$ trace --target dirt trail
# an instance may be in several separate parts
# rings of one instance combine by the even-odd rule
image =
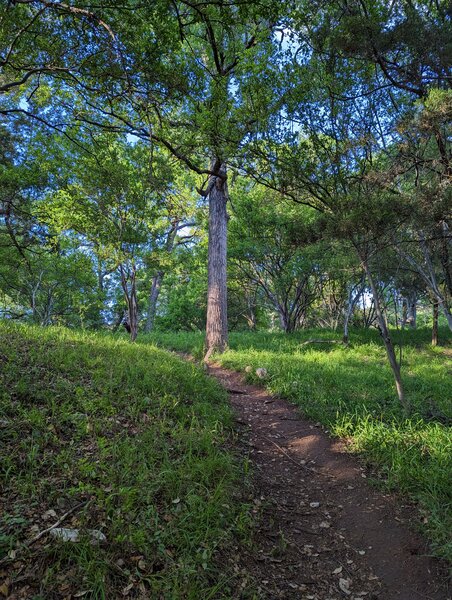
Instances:
[[[332,440],[318,427],[302,418],[295,407],[257,387],[244,384],[240,374],[226,370],[217,365],[209,365],[209,373],[230,391],[230,397],[252,466],[256,491],[255,510],[261,514],[261,525],[250,550],[240,549],[239,561],[261,581],[262,597],[275,599],[338,600],[346,598],[353,600],[445,600],[450,598],[447,588],[447,570],[440,562],[427,556],[428,551],[423,541],[408,525],[410,519],[416,519],[413,509],[408,506],[400,506],[394,497],[373,489],[366,479],[366,472],[357,459],[345,453],[343,445]]]

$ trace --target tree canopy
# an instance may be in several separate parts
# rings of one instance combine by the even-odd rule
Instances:
[[[1,205],[1,313],[6,317],[50,324],[117,329],[124,320],[132,338],[155,327],[206,328],[206,355],[226,349],[228,327],[274,327],[290,332],[310,324],[347,328],[350,321],[380,328],[399,388],[402,380],[387,323],[415,323],[416,307],[433,307],[452,329],[451,205],[452,23],[449,3],[416,1],[279,2],[175,0],[67,3],[43,0],[15,0],[2,6],[0,24]]]

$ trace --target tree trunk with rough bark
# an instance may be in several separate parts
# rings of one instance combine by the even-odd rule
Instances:
[[[228,343],[227,303],[227,223],[228,219],[226,207],[228,198],[225,164],[221,164],[217,170],[215,175],[210,177],[208,188],[209,211],[208,262],[208,286],[206,332],[205,346],[206,352],[204,360],[208,360],[213,353],[226,351]]]

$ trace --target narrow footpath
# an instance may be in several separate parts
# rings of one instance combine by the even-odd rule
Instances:
[[[240,374],[211,363],[208,370],[229,392],[245,451],[252,464],[255,512],[260,516],[260,526],[254,537],[252,549],[239,549],[239,564],[254,574],[256,580],[261,582],[260,591],[263,598],[315,600],[449,600],[446,565],[428,555],[428,548],[414,529],[417,517],[413,508],[394,496],[377,490],[368,483],[366,470],[357,458],[347,454],[343,444],[333,440],[318,426],[302,418],[297,408],[257,387],[245,384]]]

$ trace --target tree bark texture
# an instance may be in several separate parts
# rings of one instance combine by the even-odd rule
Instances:
[[[228,344],[227,301],[227,223],[228,219],[226,207],[228,198],[225,165],[221,165],[216,176],[211,176],[208,187],[209,211],[208,260],[208,281],[206,335],[205,346],[206,350],[205,361],[215,352],[224,352]]]

